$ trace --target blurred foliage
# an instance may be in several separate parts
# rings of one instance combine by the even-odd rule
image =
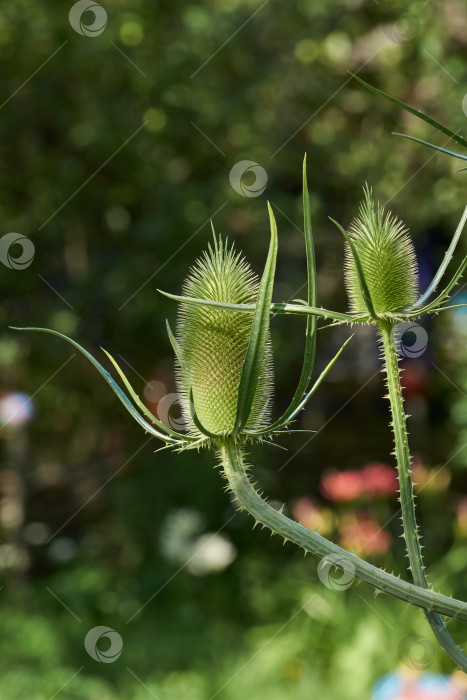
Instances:
[[[281,237],[276,301],[304,296],[305,261],[301,221],[301,158],[308,152],[312,216],[317,245],[320,303],[338,309],[347,309],[341,274],[344,247],[328,215],[347,225],[356,211],[364,181],[408,223],[418,247],[422,287],[438,263],[465,204],[465,173],[455,173],[456,162],[391,135],[393,129],[433,140],[429,127],[367,92],[348,76],[348,69],[457,130],[465,126],[467,12],[461,0],[427,3],[307,1],[211,0],[203,3],[108,0],[106,30],[91,39],[73,31],[67,17],[72,4],[51,0],[3,0],[0,9],[0,134],[3,162],[0,174],[0,209],[3,232],[18,231],[34,240],[35,262],[22,271],[1,267],[0,391],[32,394],[36,413],[28,426],[2,428],[1,517],[5,588],[1,591],[2,640],[0,696],[10,698],[50,698],[81,666],[85,667],[57,696],[65,698],[146,698],[145,684],[161,698],[209,698],[221,688],[219,698],[307,698],[311,692],[332,699],[368,697],[373,680],[399,663],[398,646],[407,634],[429,635],[421,613],[355,585],[346,592],[330,591],[316,579],[316,562],[252,529],[246,517],[234,513],[209,454],[152,454],[156,447],[128,419],[94,369],[53,338],[14,334],[7,325],[44,325],[72,335],[96,352],[101,345],[131,365],[125,367],[141,394],[151,381],[164,393],[174,392],[171,349],[165,333],[165,317],[174,320],[175,307],[155,289],[179,290],[188,269],[210,238],[209,218],[242,248],[255,269],[260,270],[267,250],[267,197],[275,208]],[[445,592],[465,596],[465,537],[454,524],[466,460],[465,315],[426,322],[430,343],[422,358],[405,362],[413,448],[422,463],[437,471],[449,462],[452,484],[420,493],[419,513],[431,581]],[[326,469],[360,468],[369,461],[387,462],[392,448],[375,338],[362,328],[300,422],[322,434],[283,438],[288,453],[264,447],[252,456],[258,479],[269,496],[289,505],[304,495],[322,501],[318,486]],[[159,538],[170,512],[190,506],[204,515],[204,531],[222,531],[238,550],[237,560],[221,573],[196,577],[163,556]],[[275,317],[273,327],[277,411],[287,403],[300,371],[304,320]],[[121,632],[125,653],[115,664],[96,664],[83,649],[87,629],[102,623]],[[242,197],[229,185],[229,170],[240,160],[256,161],[267,171],[268,187],[260,197]],[[343,328],[319,332],[317,370],[328,361],[348,332]],[[393,539],[392,552],[376,560],[406,575],[397,517],[387,527]],[[382,525],[397,509],[392,499],[373,504],[372,515]],[[430,669],[451,670],[434,646]],[[161,588],[144,610],[127,627],[126,620]],[[60,604],[48,589],[69,606],[80,623]],[[462,644],[461,630],[453,623],[451,628]]]

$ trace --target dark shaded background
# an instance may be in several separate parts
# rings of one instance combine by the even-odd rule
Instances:
[[[1,266],[0,392],[27,392],[36,411],[29,424],[2,427],[1,520],[1,698],[150,698],[285,698],[369,699],[372,682],[390,670],[452,672],[452,663],[438,652],[421,612],[372,594],[363,584],[332,591],[318,580],[315,561],[256,528],[230,502],[210,454],[160,452],[129,418],[93,367],[54,337],[9,331],[8,325],[50,327],[73,336],[102,359],[101,345],[114,354],[153,412],[161,396],[175,392],[172,355],[164,320],[175,321],[176,306],[156,292],[157,288],[179,292],[187,270],[209,241],[211,216],[217,230],[230,236],[260,273],[268,243],[266,198],[274,205],[281,237],[275,301],[306,296],[301,201],[301,160],[306,150],[322,306],[346,311],[347,304],[342,277],[343,244],[328,215],[347,225],[357,210],[364,181],[408,224],[418,248],[422,288],[430,280],[465,206],[465,173],[455,173],[456,162],[390,134],[401,130],[450,146],[428,127],[368,92],[349,77],[350,70],[461,132],[466,125],[467,10],[461,1],[403,3],[379,2],[209,0],[205,2],[106,1],[107,27],[96,37],[80,36],[67,21],[72,2],[5,0],[0,7],[0,205],[2,233],[19,232],[34,241],[35,259],[24,271]],[[306,496],[331,517],[330,536],[338,540],[340,524],[366,513],[392,537],[390,550],[372,561],[407,576],[395,497],[332,504],[320,491],[320,480],[329,469],[359,469],[369,462],[394,463],[375,337],[361,328],[299,423],[320,433],[283,437],[286,452],[268,447],[254,450],[251,458],[263,490],[293,512],[295,500]],[[430,580],[444,593],[465,597],[466,507],[461,497],[467,456],[466,316],[458,312],[423,321],[430,342],[420,358],[404,361],[412,447],[427,482],[418,507]],[[273,325],[277,413],[286,406],[298,380],[303,349],[304,320],[275,316]],[[194,538],[220,530],[234,561],[219,573],[193,572],[186,564]],[[116,629],[123,639],[123,655],[113,664],[96,663],[83,648],[85,633],[99,624]],[[255,161],[267,172],[267,188],[259,197],[241,196],[229,184],[230,169],[241,160]],[[317,373],[349,334],[346,328],[319,331]],[[461,644],[466,632],[454,621],[449,627]],[[425,646],[413,652],[414,635],[422,636]],[[142,612],[127,622],[153,596]]]

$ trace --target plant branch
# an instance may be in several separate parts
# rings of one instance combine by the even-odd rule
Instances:
[[[356,323],[368,323],[369,318],[369,314],[351,315],[320,308],[311,307],[306,304],[275,303],[271,303],[270,308],[270,313],[275,314],[286,314],[309,315],[331,319],[351,324]],[[242,313],[254,313],[256,306],[255,304],[239,304],[223,302],[181,295],[177,295],[158,290],[163,295],[180,303],[197,305]]]
[[[321,558],[330,557],[333,561],[346,562],[352,569],[356,576],[380,591],[388,594],[429,611],[467,621],[467,604],[425,588],[413,585],[372,565],[351,552],[346,551],[322,536],[316,531],[311,531],[298,522],[292,520],[268,504],[255,489],[248,476],[243,452],[240,446],[232,441],[224,441],[219,448],[219,453],[224,475],[228,482],[231,491],[239,502],[241,508],[247,510],[256,521],[276,534]]]
[[[384,369],[387,379],[388,396],[390,403],[392,420],[391,424],[394,438],[400,494],[399,498],[401,509],[403,528],[403,536],[409,561],[409,569],[416,585],[423,588],[429,588],[422,556],[421,546],[416,518],[411,462],[407,433],[406,416],[404,408],[398,360],[394,337],[394,325],[389,322],[385,323],[379,322],[379,329],[384,359]],[[467,659],[451,638],[438,614],[425,610],[426,617],[440,645],[450,657],[463,671],[467,673]]]

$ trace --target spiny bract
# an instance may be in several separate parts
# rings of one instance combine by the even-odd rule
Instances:
[[[194,435],[200,434],[192,420],[189,401],[192,390],[195,413],[204,429],[212,433],[225,436],[232,433],[236,419],[238,388],[251,330],[252,314],[227,311],[193,304],[181,304],[178,317],[177,334],[181,356],[177,361],[177,383],[184,417]],[[236,304],[255,303],[258,291],[258,280],[247,262],[225,241],[214,239],[214,244],[195,262],[184,285],[184,295]],[[262,428],[266,425],[270,414],[272,394],[272,358],[270,341],[268,337],[263,364],[251,412],[246,426],[247,430]]]
[[[379,316],[403,310],[409,307],[415,302],[418,288],[418,268],[414,248],[404,223],[389,212],[385,212],[382,206],[374,202],[371,190],[366,186],[364,190],[365,199],[360,207],[359,216],[352,222],[349,233],[361,262],[363,273],[367,283],[375,311]],[[360,289],[355,263],[349,247],[347,244],[345,262],[345,281],[351,304],[351,310],[356,313],[368,311]]]

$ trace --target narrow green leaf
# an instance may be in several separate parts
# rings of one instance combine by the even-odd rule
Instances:
[[[464,307],[467,307],[467,303],[462,303],[464,304],[459,304],[444,306],[442,306],[438,308],[433,308],[429,310],[433,313],[438,313],[442,311],[451,310]]]
[[[138,424],[142,426],[145,431],[167,442],[177,444],[178,441],[158,431],[145,421],[136,410],[131,402],[111,376],[97,360],[93,356],[74,340],[59,332],[49,329],[33,327],[26,327],[24,328],[10,327],[15,330],[26,331],[36,331],[48,333],[54,335],[63,339],[75,347],[93,364],[109,385],[130,414]],[[182,439],[187,440],[186,435]],[[167,430],[166,426],[162,427]]]
[[[426,306],[416,310],[414,315],[417,316],[432,311],[437,305],[442,303],[448,299],[451,292],[460,280],[467,268],[467,256],[465,256],[462,262],[446,287],[432,302]]]
[[[201,433],[206,437],[213,439],[219,439],[220,435],[216,435],[205,428],[199,419],[197,415],[194,403],[193,391],[191,387],[190,392],[189,404],[191,417],[196,427],[199,431]]]
[[[332,359],[321,373],[318,378],[309,391],[305,396],[292,414],[291,419],[295,418],[298,414],[305,406],[309,400],[313,395],[319,387],[347,345],[353,337],[353,333],[344,343]]]
[[[170,327],[168,320],[166,320],[166,327],[169,339],[175,354],[181,366],[182,363],[182,353],[180,345],[177,340]]]
[[[351,238],[340,224],[330,217],[328,218],[335,224],[344,237],[348,244],[355,263],[356,269],[361,292],[371,317],[374,319],[378,318],[375,312],[369,289],[364,274],[360,259],[359,259],[357,251]]]
[[[297,388],[290,404],[282,416],[273,423],[268,430],[274,430],[276,426],[286,424],[290,419],[296,408],[300,403],[305,392],[310,382],[313,370],[316,346],[317,317],[309,314],[307,318],[305,337],[306,339],[302,371]],[[312,307],[316,307],[317,299],[316,274],[316,267],[310,209],[306,167],[306,153],[303,162],[303,203],[304,231],[306,250],[308,293],[307,303],[298,299],[298,303]]]
[[[422,144],[426,145],[435,150],[452,156],[460,159],[467,160],[467,156],[458,153],[444,148],[431,143],[421,139],[414,137],[410,135],[404,134],[397,132],[391,132],[394,134]],[[465,169],[466,168],[462,168],[457,171]]]
[[[306,394],[288,417],[286,421],[277,422],[273,425],[259,431],[251,431],[251,434],[258,435],[267,434],[271,432],[278,432],[297,416],[301,412],[323,381],[328,373],[347,345],[353,337],[353,333],[344,343],[336,354],[321,373],[316,381],[311,388]]]
[[[436,289],[446,270],[451,260],[467,219],[467,207],[466,207],[460,220],[448,249],[438,270],[426,291],[417,301],[412,308],[414,309],[422,306]]]
[[[147,418],[161,429],[173,437],[178,439],[190,441],[195,441],[196,438],[177,432],[170,427],[161,422],[158,418],[154,416],[150,410],[145,405],[133,389],[130,383],[118,364],[111,354],[103,348],[101,348],[107,356],[115,368],[128,391],[135,404]]]
[[[194,404],[193,391],[191,387],[190,389],[189,408],[191,417],[195,426],[205,437],[214,438],[220,437],[207,430],[202,424],[196,412]],[[172,332],[168,321],[166,321],[167,332],[174,351],[179,362],[180,367],[186,374],[188,377],[188,373],[184,367],[182,356],[182,351],[179,343]],[[197,438],[193,439],[197,441]]]
[[[381,90],[374,87],[355,74],[351,73],[353,77],[368,89],[377,95],[381,96],[414,115],[448,136],[463,146],[467,147],[467,141],[459,135],[422,112],[400,101]]]
[[[239,384],[236,419],[234,429],[234,434],[238,434],[245,426],[250,414],[260,375],[265,349],[269,327],[270,311],[276,263],[278,242],[277,237],[277,228],[273,211],[268,201],[268,207],[270,226],[270,243],[268,255],[260,284],[252,322],[249,342],[243,366]]]
[[[274,303],[270,305],[270,314],[287,314],[310,315],[337,320],[346,323],[351,323],[366,322],[369,315],[355,315],[345,314],[328,310],[323,308],[315,308],[307,306],[303,302],[297,305],[285,303]],[[231,311],[246,313],[254,313],[255,309],[255,304],[238,304],[228,303],[187,296],[177,295],[158,290],[162,294],[171,299],[181,303],[189,303]]]

